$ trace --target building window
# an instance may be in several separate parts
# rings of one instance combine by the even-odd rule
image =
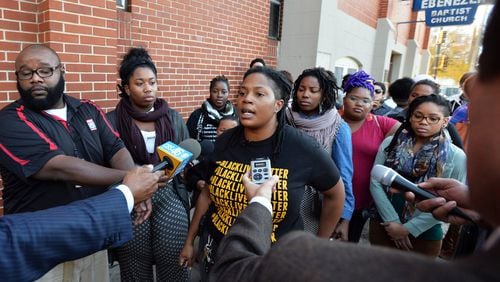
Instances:
[[[125,10],[129,9],[128,8],[128,0],[116,0],[117,8]]]
[[[269,37],[279,40],[280,36],[281,18],[281,1],[279,0],[270,0],[270,7],[269,28],[269,34],[268,32]]]

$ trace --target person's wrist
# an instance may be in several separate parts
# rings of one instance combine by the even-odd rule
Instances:
[[[272,214],[273,212],[271,202],[267,197],[263,196],[255,195],[249,202],[249,204],[254,203],[258,203],[262,205]]]

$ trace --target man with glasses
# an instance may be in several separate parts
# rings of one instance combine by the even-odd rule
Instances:
[[[0,170],[4,183],[3,197],[6,214],[35,211],[63,205],[104,192],[108,186],[122,179],[128,170],[134,167],[133,160],[116,132],[112,128],[101,110],[90,101],[76,99],[64,94],[65,84],[64,75],[66,70],[55,51],[43,45],[31,45],[21,51],[15,61],[15,71],[20,99],[15,101],[0,111]],[[59,265],[43,277],[41,281],[60,281],[87,280],[108,281],[107,255],[105,250],[88,257]]]

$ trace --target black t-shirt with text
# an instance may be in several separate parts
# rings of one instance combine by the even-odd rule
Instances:
[[[245,140],[242,128],[238,127],[228,131],[219,137],[215,144],[214,156],[217,166],[210,179],[210,196],[213,204],[216,208],[210,219],[210,230],[219,234],[212,234],[217,240],[227,233],[228,229],[234,222],[239,213],[244,210],[248,203],[241,180],[243,174],[250,169],[250,161],[256,158],[267,157],[271,159],[272,175],[279,175],[279,181],[273,194],[271,203],[273,207],[273,241],[290,231],[303,229],[303,223],[300,214],[300,205],[303,195],[305,185],[310,185],[321,191],[328,190],[339,181],[340,176],[336,166],[326,151],[312,138],[289,126],[282,128],[284,134],[280,153],[274,160],[272,159],[273,147],[273,140],[277,138],[277,134],[263,141],[251,142]]]

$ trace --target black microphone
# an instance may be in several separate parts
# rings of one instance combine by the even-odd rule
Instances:
[[[371,172],[371,177],[382,184],[386,186],[393,187],[398,189],[402,191],[409,191],[415,194],[416,197],[421,200],[425,200],[430,199],[438,197],[437,196],[419,187],[415,184],[406,179],[400,175],[392,169],[382,165],[377,164],[373,168]],[[469,221],[474,222],[471,218],[459,209],[456,207],[450,211],[450,214],[457,216]]]

